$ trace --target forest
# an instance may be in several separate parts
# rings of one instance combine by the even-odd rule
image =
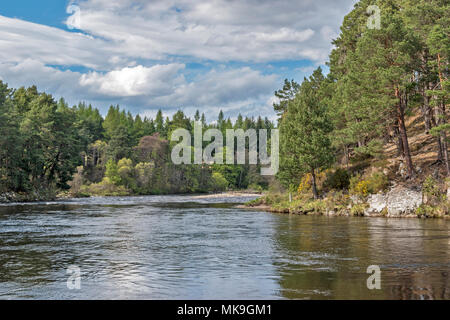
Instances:
[[[206,123],[205,115],[197,111],[193,120],[189,118],[181,111],[176,112],[172,118],[164,118],[161,109],[154,119],[142,118],[138,115],[134,116],[117,106],[111,106],[105,118],[101,116],[99,110],[82,102],[70,108],[63,99],[56,101],[50,94],[38,92],[36,87],[12,89],[0,81],[0,117],[1,121],[0,146],[0,192],[10,191],[44,199],[64,190],[77,197],[96,195],[107,196],[205,192],[252,188],[258,191],[267,187],[268,181],[259,175],[259,165],[218,165],[212,164],[190,165],[174,165],[170,158],[170,150],[176,144],[170,142],[171,132],[181,127],[192,132],[194,121],[201,121],[204,129],[215,128],[224,132],[228,129],[264,129],[271,130],[275,125],[267,119],[243,117],[239,115],[234,123],[220,111],[217,121],[210,124]]]

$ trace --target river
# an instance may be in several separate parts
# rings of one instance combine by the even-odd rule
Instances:
[[[291,216],[235,208],[236,204],[251,200],[246,197],[146,196],[142,197],[76,199],[45,203],[0,205],[0,299],[450,299],[450,220],[441,220],[330,217],[316,216]],[[367,283],[369,265],[380,266],[380,289],[368,290]],[[80,269],[80,289],[68,289],[67,282],[73,283],[67,270],[71,265]]]

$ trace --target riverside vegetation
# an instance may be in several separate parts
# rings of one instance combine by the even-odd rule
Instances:
[[[381,0],[377,1],[363,0],[357,3],[354,8],[345,18],[328,63],[331,72],[325,77],[320,68],[300,84],[286,80],[283,88],[275,93],[281,101],[273,106],[279,115],[280,141],[280,171],[277,178],[289,193],[275,189],[269,195],[251,202],[249,206],[265,206],[276,212],[329,214],[334,215],[370,215],[393,216],[449,217],[450,171],[448,153],[448,101],[450,84],[448,80],[450,48],[450,5],[448,1],[430,0]],[[368,28],[367,8],[374,4],[380,8],[380,28]]]
[[[174,165],[170,159],[171,149],[175,143],[168,140],[173,130],[181,128],[193,131],[193,120],[202,122],[204,130],[216,128],[224,132],[228,129],[265,129],[269,131],[275,127],[268,119],[243,117],[239,115],[234,123],[220,112],[216,124],[207,124],[204,115],[197,111],[194,119],[190,119],[181,111],[176,112],[171,119],[158,112],[155,119],[142,118],[138,115],[134,117],[118,106],[111,106],[105,118],[100,115],[99,110],[82,102],[70,108],[62,98],[57,102],[50,94],[38,92],[37,87],[11,89],[0,80],[0,202],[46,200],[61,196],[81,197],[92,196],[114,196],[214,192],[232,189],[244,189],[248,188],[258,191],[267,187],[268,181],[259,175],[260,165],[216,165],[212,164],[190,165]]]

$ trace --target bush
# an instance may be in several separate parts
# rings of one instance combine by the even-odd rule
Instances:
[[[311,185],[312,187],[311,180],[311,174],[305,174],[302,178],[298,187],[297,192],[301,194],[301,193],[305,193],[311,190]]]
[[[423,183],[422,187],[423,191],[424,194],[429,198],[435,200],[441,200],[442,197],[443,199],[443,194],[440,189],[439,184],[432,176],[428,176]]]
[[[229,184],[227,180],[223,177],[221,173],[217,172],[214,172],[212,175],[212,189],[217,192],[218,191],[225,191],[228,187]]]
[[[350,184],[350,175],[347,170],[339,168],[335,171],[335,172],[327,174],[327,177],[324,183],[324,186],[330,189],[339,190],[349,189],[348,188]]]
[[[384,191],[388,186],[388,180],[387,176],[382,173],[377,172],[373,174],[368,178],[364,180],[359,175],[355,176],[350,179],[350,194],[364,196],[364,197],[370,194],[375,194],[381,191]]]
[[[303,175],[297,190],[298,193],[301,194],[309,193],[312,189],[312,177],[311,173],[308,173]],[[328,170],[325,170],[316,174],[316,182],[318,189],[321,189],[324,185],[328,172]]]
[[[130,190],[129,190],[123,186],[118,186],[111,181],[107,176],[101,182],[96,184],[92,184],[88,186],[82,186],[80,192],[85,195],[104,196],[126,196],[131,194]]]

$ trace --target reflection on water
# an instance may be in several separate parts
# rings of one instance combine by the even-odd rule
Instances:
[[[442,220],[324,217],[279,215],[233,208],[234,204],[244,202],[248,198],[209,198],[186,196],[148,196],[150,197],[80,199],[46,203],[0,206],[0,299],[30,298],[55,299],[324,299],[450,299],[450,222]],[[68,290],[66,268],[71,265],[80,266],[82,274],[81,290]],[[379,265],[381,269],[381,290],[369,290],[366,285],[368,265]]]
[[[448,276],[450,269],[450,224],[443,220],[395,219],[374,218],[318,217],[302,217],[292,216],[280,220],[276,227],[276,233],[281,258],[277,260],[278,270],[281,275],[280,285],[283,291],[283,296],[289,298],[378,299],[450,299],[450,282]],[[367,277],[366,270],[369,265],[379,265],[381,269],[382,290],[368,290],[366,284]]]

